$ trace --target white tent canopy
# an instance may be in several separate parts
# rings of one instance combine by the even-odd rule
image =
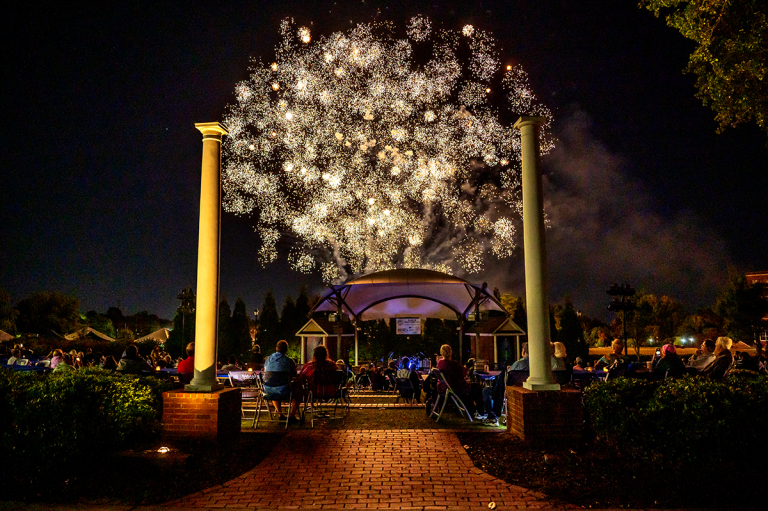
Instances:
[[[369,274],[350,281],[342,285],[332,286],[315,307],[312,312],[318,311],[343,312],[358,320],[386,319],[406,314],[428,318],[451,319],[455,320],[464,318],[477,306],[482,310],[494,310],[506,312],[499,302],[483,287],[478,287],[460,278],[432,270],[420,269],[395,269]]]
[[[170,331],[168,328],[162,328],[142,337],[135,340],[137,342],[155,341],[160,343],[164,343],[168,340]]]
[[[501,311],[505,317],[509,315],[494,296],[487,291],[487,285],[476,286],[463,279],[437,271],[422,269],[393,269],[370,274],[351,280],[344,284],[331,286],[324,296],[317,303],[310,313],[326,311],[349,315],[355,323],[359,321],[386,319],[405,316],[412,317],[460,320],[461,324],[459,335],[459,351],[462,351],[462,337],[461,329],[470,313],[490,310]],[[358,343],[357,328],[355,328],[355,365],[358,361]]]

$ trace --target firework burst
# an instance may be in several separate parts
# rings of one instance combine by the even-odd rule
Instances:
[[[296,28],[290,19],[281,24],[282,43],[277,46],[275,60],[267,64],[255,63],[249,80],[236,84],[236,103],[230,106],[224,120],[230,132],[224,143],[223,200],[225,211],[255,215],[261,246],[257,253],[264,264],[276,259],[281,232],[293,240],[288,259],[294,270],[308,272],[319,270],[327,283],[348,275],[403,266],[470,272],[480,271],[486,253],[508,258],[515,248],[514,218],[519,217],[519,135],[502,117],[515,121],[518,115],[539,115],[552,119],[548,109],[537,103],[522,69],[508,66],[503,70],[493,37],[468,25],[459,31],[434,30],[429,20],[420,16],[412,19],[406,27],[407,38],[398,38],[391,23],[362,24],[350,30],[317,37],[305,27]],[[438,231],[451,233],[453,259],[448,261],[431,252],[431,242]],[[551,148],[551,141],[543,130],[542,153]],[[432,55],[422,62],[413,57],[417,46],[420,54]]]

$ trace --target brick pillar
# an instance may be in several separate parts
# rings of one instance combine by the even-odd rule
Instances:
[[[241,396],[239,388],[227,388],[209,393],[187,392],[180,389],[169,391],[163,393],[163,433],[167,436],[201,438],[216,440],[228,436],[234,436],[240,433],[241,425]]]
[[[510,387],[506,388],[508,404],[507,430],[524,440],[533,441],[578,441],[581,437],[583,426],[583,408],[581,398],[581,394],[578,390],[568,389],[557,391],[534,391],[521,387]]]

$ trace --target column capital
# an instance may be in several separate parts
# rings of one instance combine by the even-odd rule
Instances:
[[[546,121],[546,117],[536,116],[533,117],[529,116],[521,116],[516,122],[513,127],[519,129],[520,129],[524,126],[532,124],[536,126],[542,126]]]
[[[221,141],[222,136],[229,134],[227,130],[220,122],[208,122],[206,123],[195,123],[195,127],[203,134],[203,140],[211,139],[215,139]]]

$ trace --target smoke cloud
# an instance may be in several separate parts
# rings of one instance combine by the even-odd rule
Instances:
[[[545,211],[549,225],[547,236],[550,299],[555,302],[570,296],[576,306],[592,316],[611,317],[606,310],[609,298],[605,291],[613,283],[628,283],[649,293],[667,294],[681,300],[691,308],[711,305],[726,277],[729,260],[724,240],[693,212],[658,203],[649,189],[635,176],[629,175],[627,162],[613,153],[591,134],[591,119],[583,111],[576,111],[561,121],[555,150],[543,158]],[[484,273],[490,285],[518,294],[524,294],[524,273],[522,233],[520,228],[519,247],[513,259],[491,261]],[[661,210],[673,212],[664,215]]]

